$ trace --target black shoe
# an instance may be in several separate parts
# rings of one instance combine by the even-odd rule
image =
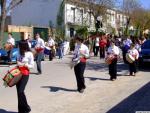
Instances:
[[[113,78],[112,80],[111,78],[111,81],[115,81],[116,79],[117,78]]]
[[[37,73],[35,74],[37,75],[41,75],[43,73],[39,72]]]
[[[83,93],[84,91],[84,89],[78,90],[80,92],[78,93]]]

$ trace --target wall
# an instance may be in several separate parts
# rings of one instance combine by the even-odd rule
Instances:
[[[49,23],[50,19],[55,26],[56,24],[58,10],[62,1],[63,0],[24,0],[23,3],[22,3],[13,9],[11,14],[12,18],[12,24],[15,25],[22,25],[31,26],[29,25],[37,26],[48,27],[49,25]]]

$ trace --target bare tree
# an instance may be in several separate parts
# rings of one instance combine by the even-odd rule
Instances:
[[[0,0],[1,15],[0,21],[1,19],[0,26],[0,47],[2,47],[1,43],[2,45],[2,42],[4,35],[5,23],[6,17],[9,11],[22,2],[24,0]]]
[[[127,21],[125,30],[124,35],[127,35],[128,28],[130,23],[133,16],[133,12],[137,9],[141,8],[141,6],[139,0],[123,0],[122,8],[123,12],[127,15]]]
[[[77,6],[82,7],[86,10],[88,11],[93,15],[94,19],[95,26],[96,28],[101,26],[101,24],[102,23],[98,23],[100,26],[97,26],[97,19],[99,16],[103,17],[103,19],[104,19],[107,13],[107,9],[109,9],[114,8],[115,4],[116,4],[117,0],[66,0],[67,2],[71,2],[75,4]],[[96,31],[98,30],[97,28]]]

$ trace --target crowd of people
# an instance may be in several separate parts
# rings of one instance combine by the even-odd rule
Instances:
[[[121,53],[120,54],[120,49],[122,50],[122,54],[125,64],[126,62],[129,66],[129,72],[131,76],[135,76],[137,71],[136,69],[137,67],[136,63],[138,59],[140,50],[141,43],[142,45],[146,39],[145,38],[137,39],[139,38],[128,37],[123,39],[116,36],[113,36],[109,34],[105,34],[101,35],[97,34],[97,35],[87,38],[87,40],[84,40],[84,38],[80,36],[75,36],[74,38],[75,42],[73,56],[70,64],[71,68],[74,68],[74,72],[76,77],[77,87],[77,91],[81,93],[83,93],[86,88],[84,77],[84,72],[86,67],[86,63],[88,59],[93,54],[94,57],[98,57],[98,53],[99,53],[100,59],[104,59],[110,62],[107,62],[109,70],[110,80],[113,81],[117,79],[117,61]],[[57,43],[57,46],[56,45],[56,43],[50,34],[46,43],[44,41],[40,36],[38,32],[35,36],[36,44],[32,47],[30,34],[26,40],[23,33],[21,33],[21,39],[19,42],[18,46],[19,50],[19,54],[17,60],[17,65],[21,71],[22,75],[22,77],[16,85],[18,98],[18,109],[19,113],[28,113],[32,110],[28,104],[24,91],[29,78],[30,70],[30,69],[34,67],[34,59],[36,60],[37,72],[38,75],[42,74],[42,67],[41,63],[45,49],[49,50],[49,60],[52,61],[56,54],[57,53],[59,57],[59,59],[63,59],[63,55],[67,54],[68,49],[65,48],[65,42],[68,47],[70,45],[66,42],[61,40]],[[9,37],[7,41],[7,44],[11,45],[10,50],[9,48],[8,53],[9,63],[10,61],[11,51],[15,45],[15,41],[11,33],[9,33]],[[134,60],[130,62],[126,59],[127,54],[131,56]],[[56,50],[56,46],[57,48],[57,52]]]

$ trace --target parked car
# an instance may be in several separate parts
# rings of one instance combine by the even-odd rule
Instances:
[[[141,47],[141,51],[139,57],[139,64],[140,68],[144,63],[150,63],[150,40],[148,40],[144,42]]]
[[[4,49],[0,49],[0,61],[6,63],[8,62],[8,58],[7,51]],[[19,49],[17,48],[13,48],[11,52],[12,52],[11,56],[12,55],[11,57],[11,61],[14,63],[16,63],[18,54],[19,54]]]

